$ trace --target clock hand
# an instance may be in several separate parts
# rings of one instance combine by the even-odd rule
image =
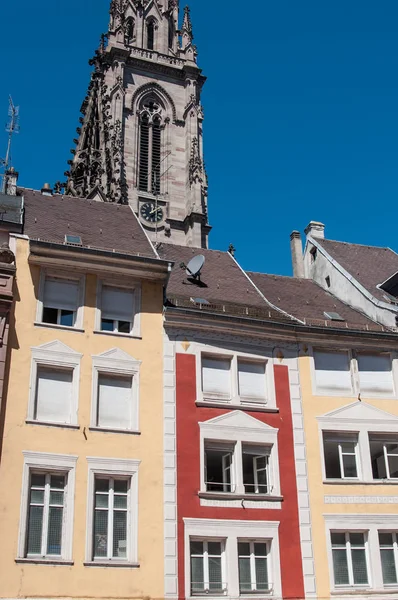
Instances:
[[[160,210],[160,207],[158,207],[156,208],[149,213],[151,215]]]

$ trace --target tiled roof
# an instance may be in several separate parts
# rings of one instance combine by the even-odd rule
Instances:
[[[361,313],[343,303],[322,288],[312,280],[249,272],[248,274],[258,288],[271,303],[309,325],[326,325],[335,328],[345,328],[350,325],[359,327],[380,328],[376,324]],[[325,317],[324,312],[337,312],[345,321],[330,321]]]
[[[185,247],[166,244],[162,244],[158,250],[160,257],[166,260],[174,261],[175,265],[171,275],[167,291],[168,297],[189,298],[200,298],[206,300],[212,304],[233,304],[251,307],[265,308],[266,304],[250,281],[245,275],[228,252]],[[205,264],[201,273],[201,284],[196,283],[186,275],[185,269],[180,268],[181,263],[187,264],[194,256],[201,254],[205,256]]]
[[[32,239],[61,244],[65,243],[65,235],[81,236],[83,246],[92,248],[143,257],[157,258],[153,249],[133,212],[129,206],[100,202],[61,195],[47,196],[36,191],[21,189],[25,202],[25,222],[24,233]]]
[[[317,239],[317,242],[347,271],[366,289],[377,298],[385,301],[385,296],[382,290],[379,290],[376,286],[382,283],[398,271],[398,256],[395,252],[388,248],[361,245],[343,242],[329,240]]]

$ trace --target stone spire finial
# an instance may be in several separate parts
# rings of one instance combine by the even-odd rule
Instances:
[[[193,30],[191,18],[190,13],[190,9],[187,5],[184,9],[184,17],[181,32],[184,39],[185,37],[185,46],[192,42],[194,38],[193,34]]]

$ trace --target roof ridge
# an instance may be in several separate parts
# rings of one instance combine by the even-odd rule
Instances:
[[[330,242],[347,245],[354,246],[356,246],[368,248],[372,248],[389,250],[394,251],[389,248],[390,247],[384,246],[379,246],[368,244],[362,244],[337,240],[316,238],[317,243],[318,241],[322,246],[322,242]]]

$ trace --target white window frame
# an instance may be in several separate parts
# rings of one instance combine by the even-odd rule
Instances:
[[[360,455],[359,450],[359,437],[356,433],[346,432],[340,432],[340,435],[333,431],[322,431],[323,445],[324,471],[326,480],[329,481],[334,480],[331,478],[326,478],[326,469],[324,447],[324,435],[329,436],[329,441],[336,443],[339,458],[340,470],[342,475],[340,479],[348,482],[351,481],[358,481],[362,480]],[[343,456],[346,454],[352,456],[354,455],[356,460],[357,477],[347,477],[344,473],[344,467]],[[346,441],[355,443],[355,448],[354,453],[343,452],[341,445]]]
[[[325,523],[330,582],[331,591],[341,593],[345,590],[353,592],[354,591],[391,589],[393,587],[398,589],[398,586],[385,586],[383,582],[380,551],[378,532],[391,531],[397,530],[397,519],[396,514],[345,514],[324,514]],[[368,575],[369,585],[359,585],[335,586],[334,582],[333,561],[331,539],[330,532],[367,533],[367,546],[368,552],[367,557]]]
[[[379,485],[385,483],[385,480],[373,479],[369,435],[374,434],[398,435],[398,418],[394,415],[385,412],[363,402],[359,401],[325,415],[317,417],[319,432],[320,453],[323,483],[341,482],[348,485],[357,482],[374,484]],[[337,437],[341,434],[358,434],[357,453],[358,479],[327,479],[324,456],[323,433],[334,433]],[[349,416],[351,411],[356,411],[356,416]],[[394,479],[389,481],[394,482],[398,481]]]
[[[221,596],[233,599],[245,596],[245,594],[240,594],[239,577],[238,540],[252,540],[269,543],[269,579],[273,586],[269,593],[264,595],[277,598],[282,598],[279,535],[279,521],[249,521],[222,519],[198,519],[184,518],[184,552],[185,574],[185,595],[186,599],[197,598],[199,594],[191,595],[190,548],[190,539],[202,539],[218,541],[225,540],[226,581],[227,585],[226,594]],[[205,592],[202,596],[210,597]],[[254,594],[247,594],[251,598]]]
[[[132,459],[103,458],[91,457],[87,457],[88,469],[88,482],[86,540],[86,560],[85,564],[91,565],[100,564],[106,566],[115,566],[119,565],[132,566],[138,566],[138,483],[140,460]],[[124,478],[130,480],[129,496],[128,505],[130,507],[127,522],[127,536],[126,559],[116,559],[118,558],[107,559],[103,558],[99,559],[93,559],[93,542],[94,510],[95,476],[103,476],[106,478]]]
[[[72,562],[73,531],[74,513],[75,485],[77,456],[23,451],[24,461],[22,478],[20,520],[18,547],[18,554],[17,558],[19,561],[36,562]],[[63,529],[62,546],[61,556],[26,557],[26,541],[28,530],[28,515],[30,484],[30,477],[31,473],[36,471],[57,474],[61,473],[66,475],[66,482],[64,496]]]
[[[394,559],[396,572],[397,576],[397,583],[389,584],[384,583],[384,578],[383,581],[383,585],[386,589],[397,588],[398,586],[398,534],[396,530],[379,530],[378,533],[392,534],[393,542],[392,547],[388,548],[385,546],[382,548],[379,542],[380,560],[382,566],[382,562],[381,553],[382,549],[390,549],[393,550]]]
[[[390,468],[388,460],[388,456],[398,456],[398,451],[394,454],[389,454],[387,450],[386,445],[389,441],[388,439],[389,435],[385,433],[385,438],[379,440],[383,445],[383,452],[387,477],[387,481],[395,482],[398,483],[398,477],[394,478],[390,476]],[[377,434],[373,431],[369,433],[369,448],[370,446],[370,438],[374,435],[380,438],[384,437],[383,434]],[[378,479],[374,481],[383,481],[383,479]],[[396,434],[397,438],[397,442],[398,444],[398,433]],[[371,455],[370,458],[371,460]]]
[[[246,496],[251,499],[255,498],[264,499],[280,496],[279,454],[278,449],[278,429],[273,428],[239,411],[235,411],[209,421],[199,423],[200,431],[200,453],[201,471],[200,494],[207,494],[221,495],[233,498],[237,496]],[[227,443],[234,447],[232,459],[231,485],[234,481],[232,488],[236,491],[228,492],[207,492],[206,485],[205,462],[205,445],[211,442],[223,444]],[[269,450],[268,475],[271,485],[269,494],[246,494],[243,480],[242,448],[244,444],[253,445],[258,445],[261,450]]]
[[[269,595],[272,588],[272,583],[269,576],[272,572],[271,555],[271,544],[270,540],[265,539],[238,539],[238,543],[250,543],[250,562],[251,580],[252,594],[262,594]],[[270,591],[257,591],[257,580],[256,573],[255,560],[256,556],[254,550],[254,544],[259,543],[266,545],[267,553],[266,557],[267,561],[267,572],[268,584],[270,587]],[[240,592],[240,595],[243,596],[251,592]],[[240,557],[238,548],[238,569],[239,567],[239,559]]]
[[[224,595],[227,593],[226,580],[226,568],[225,545],[225,539],[217,537],[215,538],[191,537],[188,543],[195,542],[199,542],[203,543],[203,554],[202,556],[203,560],[204,584],[209,584],[209,563],[208,542],[216,542],[221,544],[221,583],[223,584],[222,591],[215,595]],[[198,593],[192,593],[192,581],[191,584],[190,595],[194,597],[211,594],[209,587],[205,588],[203,594]],[[190,560],[192,556],[189,548]]]
[[[77,276],[66,271],[55,271],[50,269],[46,269],[42,267],[40,271],[40,276],[38,296],[36,312],[36,319],[35,323],[42,326],[70,330],[77,330],[82,331],[84,322],[85,283],[86,279],[84,275]],[[73,327],[58,324],[44,323],[43,320],[44,300],[45,284],[46,278],[52,279],[52,278],[61,280],[72,281],[78,284],[78,302],[74,326]]]
[[[78,408],[79,398],[80,368],[81,360],[83,355],[70,348],[58,340],[41,346],[31,348],[32,356],[30,382],[30,387],[27,418],[28,422],[63,427],[78,427]],[[72,371],[71,415],[70,423],[67,424],[49,421],[40,421],[35,418],[36,407],[38,371],[40,367],[46,367],[56,369],[67,369]]]
[[[221,404],[219,405],[234,406],[255,407],[260,410],[275,409],[276,405],[275,385],[274,378],[273,359],[271,355],[267,355],[255,354],[243,351],[235,351],[227,352],[223,349],[204,345],[197,345],[194,349],[196,357],[197,402],[201,402],[210,405]],[[231,366],[230,372],[231,380],[231,397],[229,398],[222,394],[218,396],[214,394],[207,395],[203,392],[202,381],[202,358],[209,358],[231,360]],[[258,401],[242,398],[239,394],[239,384],[238,361],[260,363],[265,365],[265,377],[266,395],[264,400]]]
[[[128,282],[117,279],[97,279],[97,287],[95,319],[95,332],[100,334],[134,338],[141,337],[141,284],[137,281],[133,280]],[[119,332],[116,330],[112,331],[104,331],[101,329],[102,315],[102,287],[110,287],[132,293],[133,297],[134,312],[132,315],[132,328],[130,333]]]
[[[139,433],[139,414],[140,392],[140,368],[141,362],[119,349],[115,348],[100,355],[92,356],[92,390],[91,413],[91,421],[90,428],[100,431],[110,431],[118,433],[128,432]],[[131,398],[132,406],[132,418],[131,427],[126,429],[114,429],[97,425],[98,419],[98,397],[99,379],[100,375],[111,376],[124,376],[132,378]]]
[[[339,530],[330,530],[330,536],[334,533],[345,534],[345,543],[344,548],[346,555],[347,562],[349,583],[347,584],[337,584],[334,582],[335,589],[348,588],[352,588],[365,589],[371,587],[369,552],[368,533],[366,530],[345,531]],[[368,582],[367,584],[354,584],[354,573],[352,555],[352,549],[350,535],[357,533],[364,536],[364,544],[362,549],[365,551],[366,566],[367,570]],[[332,555],[333,556],[334,547],[331,541]],[[343,549],[341,546],[336,549]],[[333,572],[333,581],[334,579],[334,570]]]
[[[363,398],[377,398],[398,399],[398,356],[396,352],[388,351],[377,351],[355,350],[344,348],[333,348],[329,347],[315,346],[310,349],[312,389],[313,396],[334,397],[343,397],[352,398],[360,396]],[[351,392],[343,395],[341,393],[327,392],[317,389],[316,378],[315,360],[314,355],[316,351],[323,352],[329,352],[334,353],[342,352],[347,353],[351,379]],[[366,393],[362,393],[360,388],[357,356],[362,353],[369,355],[389,355],[391,359],[391,364],[393,384],[394,389],[392,394],[377,393],[373,394]]]

